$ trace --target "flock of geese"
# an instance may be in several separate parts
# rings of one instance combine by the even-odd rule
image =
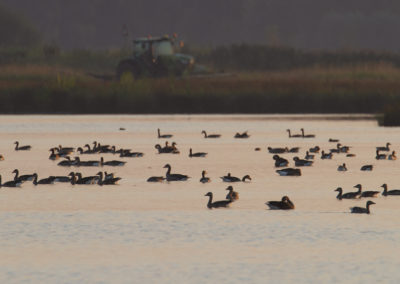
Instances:
[[[64,147],[60,145],[49,149],[51,153],[49,159],[54,161],[63,158],[57,165],[61,167],[101,167],[105,166],[116,167],[124,166],[127,162],[118,160],[105,161],[101,155],[100,159],[84,160],[77,156],[71,158],[73,154],[85,155],[110,153],[123,158],[134,158],[143,157],[144,153],[122,148],[118,149],[114,146],[103,145],[94,140],[92,148],[88,143],[81,147]],[[351,147],[342,145],[338,139],[329,138],[329,142],[336,143],[336,147],[325,151],[318,146],[310,147],[306,152],[304,158],[294,157],[293,161],[294,167],[288,167],[290,161],[279,155],[287,153],[299,153],[299,147],[287,147],[267,148],[273,159],[277,174],[281,176],[302,176],[301,167],[312,167],[315,159],[319,154],[321,159],[332,159],[333,155],[343,154],[347,157],[356,157],[350,151]],[[46,178],[39,179],[37,173],[18,175],[20,170],[16,169],[11,173],[15,174],[14,179],[3,183],[0,174],[0,187],[19,187],[25,182],[31,181],[35,185],[62,183],[70,183],[77,186],[82,184],[112,185],[117,184],[121,177],[115,177],[113,173],[99,171],[96,175],[83,177],[80,172],[72,171],[66,176],[50,176]],[[388,190],[387,184],[382,185],[383,191],[362,191],[362,185],[358,184],[354,186],[358,191],[344,193],[341,186],[334,190],[339,193],[335,196],[338,200],[349,199],[370,198],[377,197],[380,193],[384,196],[400,195],[400,190]],[[231,185],[226,188],[228,192],[225,200],[213,201],[213,193],[209,192],[204,195],[209,197],[206,208],[226,208],[239,199],[239,195]],[[146,182],[160,182],[185,181],[189,179],[188,175],[173,173],[170,163],[162,167],[166,169],[165,176],[153,176],[148,178]],[[283,196],[280,201],[269,201],[265,203],[271,210],[293,210],[295,206],[288,196]],[[396,160],[396,152],[389,149],[391,145],[388,141],[385,146],[376,147],[376,160]],[[156,143],[155,148],[159,154],[181,154],[175,141],[170,145],[167,140],[164,146]],[[222,181],[227,183],[248,182],[252,180],[249,174],[239,178],[228,173],[220,177]],[[368,199],[365,207],[350,207],[350,213],[361,213],[370,214],[370,206],[376,203]],[[316,137],[315,134],[305,134],[303,127],[300,134],[292,134],[291,130],[287,129],[288,137],[292,139],[301,138],[311,139]],[[190,147],[189,158],[202,158],[207,157],[208,153],[202,152],[194,152]],[[15,141],[15,151],[28,151],[33,148],[29,145],[19,146],[19,141]],[[208,134],[204,129],[201,133],[205,139],[219,139],[221,134]],[[171,139],[173,134],[161,134],[160,128],[156,130],[159,139]],[[203,170],[201,174],[200,183],[207,183],[212,180],[206,176],[207,171]],[[249,138],[248,130],[242,133],[236,133],[233,137],[238,139]],[[368,164],[361,167],[360,171],[373,171],[373,165]],[[337,171],[343,172],[348,171],[346,163],[337,166]],[[0,154],[0,161],[4,160],[4,156]],[[254,150],[261,151],[260,147]]]

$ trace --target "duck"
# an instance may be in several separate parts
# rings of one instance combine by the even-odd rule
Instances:
[[[165,134],[161,135],[160,130],[158,127],[157,131],[159,140],[161,138],[171,138],[174,136],[171,134]]]
[[[269,147],[267,148],[269,152],[269,153],[276,154],[281,154],[286,153],[290,150],[287,147],[283,148],[280,147],[276,148]]]
[[[359,197],[361,193],[361,192],[360,188],[357,192],[352,192],[344,193],[343,195],[343,189],[340,187],[339,187],[334,191],[338,192],[338,195],[335,197],[339,200],[346,199],[355,199]]]
[[[194,153],[192,152],[192,148],[190,148],[189,155],[190,158],[195,157],[206,157],[207,155],[207,153],[203,152],[198,152]]]
[[[278,155],[275,154],[273,157],[273,158],[275,161],[275,167],[286,167],[288,164],[288,160],[287,160],[283,158]]]
[[[127,163],[123,161],[111,160],[113,161],[108,161],[104,162],[104,158],[102,156],[100,160],[100,165],[103,166],[123,166]]]
[[[366,208],[360,207],[352,207],[350,208],[351,212],[351,213],[364,214],[370,214],[370,208],[369,210],[370,205],[377,204],[374,202],[369,200],[369,201],[366,202]]]
[[[202,177],[200,178],[200,182],[203,183],[207,183],[211,181],[210,178],[205,176],[206,172],[207,173],[204,169],[202,172]]]
[[[102,186],[103,185],[116,185],[121,178],[120,177],[116,177],[107,179],[105,177],[103,180],[103,172],[99,171],[97,174],[99,177],[98,182],[97,180],[98,185]]]
[[[297,156],[292,159],[295,161],[295,165],[296,167],[305,166],[312,166],[313,162],[313,161],[299,159],[299,156],[298,158]]]
[[[301,171],[300,169],[292,168],[287,168],[280,170],[276,170],[277,173],[281,176],[301,176]]]
[[[394,151],[391,152],[393,153],[388,156],[388,160],[396,160],[397,159],[396,152]]]
[[[211,209],[216,208],[225,208],[229,207],[232,202],[232,200],[225,200],[212,202],[213,197],[213,193],[212,192],[208,192],[208,193],[204,195],[209,197],[209,200],[207,204],[207,208]]]
[[[362,171],[372,171],[373,169],[373,165],[364,165],[359,169]]]
[[[378,160],[385,160],[387,156],[386,154],[382,154],[378,152],[381,150],[376,150],[376,155],[375,159]]]
[[[321,155],[321,159],[332,159],[333,155],[333,154],[332,152],[328,153],[325,153],[324,150],[322,150]]]
[[[20,170],[16,169],[11,173],[14,173],[15,174],[14,179],[14,181],[17,181],[18,180],[22,182],[31,181],[33,181],[35,176],[35,174],[31,174],[19,176],[19,171]]]
[[[296,134],[292,135],[291,132],[291,130],[289,129],[285,130],[288,132],[289,138],[300,138],[303,136],[300,134]]]
[[[315,135],[314,134],[310,134],[306,135],[304,134],[304,130],[305,129],[301,128],[302,136],[302,138],[315,138]]]
[[[306,160],[313,160],[315,155],[311,154],[309,154],[309,151],[306,151],[306,154],[304,158]]]
[[[170,164],[166,164],[163,168],[167,168],[168,169],[166,173],[166,180],[169,181],[185,181],[189,179],[190,177],[186,176],[188,175],[178,174],[171,174],[171,168]]]
[[[399,189],[395,189],[391,190],[388,191],[387,186],[387,184],[384,184],[380,187],[383,187],[384,191],[382,193],[383,196],[394,195],[400,195],[400,191]]]
[[[209,136],[205,130],[201,130],[203,131],[200,133],[204,134],[204,138],[219,138],[222,136],[219,134],[210,134]]]
[[[234,137],[235,138],[240,138],[238,139],[243,138],[249,138],[250,136],[249,134],[248,136],[248,131],[246,131],[242,133],[236,133]]]
[[[319,146],[315,146],[311,148],[309,148],[309,152],[314,153],[319,153],[320,149],[320,147]]]
[[[347,168],[345,163],[343,163],[343,164],[338,166],[337,171],[347,171]]]
[[[269,205],[270,210],[290,210],[295,209],[295,207],[294,203],[290,200],[288,196],[283,196],[281,200],[282,201],[269,201],[265,203],[268,207]]]
[[[231,176],[231,173],[228,173],[226,176],[220,177],[222,180],[222,181],[227,182],[242,182],[240,181],[245,182],[248,178],[248,180],[252,180],[250,176],[248,175],[243,176],[243,178],[241,179],[237,177],[233,176]]]
[[[38,180],[38,176],[35,172],[34,177],[33,183],[36,187],[39,184],[54,184],[55,180],[55,177],[54,176],[50,176],[50,177]]]
[[[167,178],[165,178],[162,176],[151,176],[153,177],[149,177],[147,180],[147,182],[162,182]]]
[[[55,153],[55,149],[57,148],[52,148],[48,151],[51,151],[51,153],[49,157],[50,160],[58,160],[60,157],[61,156],[57,153]]]
[[[390,151],[390,147],[388,147],[392,145],[390,144],[392,143],[388,142],[387,141],[386,146],[384,146],[376,147],[376,151]]]
[[[361,193],[359,197],[359,198],[366,197],[377,197],[377,195],[381,192],[377,191],[362,191],[362,185],[360,184],[358,184],[354,186],[354,188],[358,188]]]
[[[19,142],[17,141],[13,143],[17,146],[15,146],[15,151],[22,151],[20,150],[24,151],[31,150],[32,147],[29,145],[23,146],[19,146]]]
[[[227,201],[228,200],[234,201],[239,199],[239,194],[235,191],[234,191],[232,186],[229,186],[225,189],[229,191],[226,197]]]
[[[20,187],[23,182],[19,180],[14,180],[6,182],[2,184],[2,178],[0,174],[0,187]]]

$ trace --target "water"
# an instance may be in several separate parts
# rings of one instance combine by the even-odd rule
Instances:
[[[379,128],[374,120],[325,120],[308,117],[298,118],[271,116],[21,116],[0,116],[0,153],[6,157],[0,164],[0,172],[4,181],[13,179],[12,169],[18,168],[22,174],[37,172],[39,177],[68,174],[72,170],[58,167],[48,159],[48,149],[59,144],[78,147],[95,140],[145,153],[144,158],[126,158],[127,164],[121,168],[104,167],[123,178],[118,187],[76,186],[63,184],[35,186],[26,182],[20,189],[0,189],[0,283],[268,283],[374,282],[399,283],[400,197],[377,197],[371,215],[349,214],[349,206],[365,206],[365,200],[336,200],[336,187],[341,186],[346,191],[354,191],[353,185],[361,183],[365,190],[381,190],[380,185],[387,182],[389,189],[400,188],[398,161],[375,161],[375,147],[390,141],[394,150],[400,147],[399,128]],[[336,147],[328,138],[340,138],[343,144],[352,146],[351,152],[358,156],[352,159],[337,154],[332,161],[316,159],[314,167],[304,168],[302,177],[279,177],[274,171],[272,156],[266,150],[268,146],[302,147],[299,154],[284,154],[289,160],[296,155],[302,158],[307,148],[317,145],[326,150]],[[227,185],[218,178],[228,172],[241,177],[248,173],[254,180],[233,185],[241,198],[228,209],[208,210],[204,194],[211,190],[217,199],[225,198]],[[156,128],[165,133],[173,133],[181,155],[157,155],[153,145],[164,141],[156,138]],[[188,174],[192,178],[186,182],[152,184],[145,182],[149,176],[165,174],[165,163],[171,163],[173,172]],[[287,194],[295,204],[297,209],[288,212],[267,210],[265,201],[278,199]],[[285,129],[289,128],[297,133],[301,127],[318,136],[314,139],[288,139]],[[29,152],[17,152],[13,150],[15,139],[34,148]],[[199,134],[204,128],[210,133],[221,133],[223,138],[206,140]],[[209,152],[208,158],[188,158],[189,147],[195,151]],[[252,135],[249,139],[237,140],[232,138],[234,134],[246,130]],[[204,168],[213,182],[207,184],[198,183]],[[73,168],[87,175],[96,174],[100,168]],[[376,168],[371,172],[360,172],[360,166],[372,163]],[[343,173],[335,170],[344,161],[350,171]],[[100,155],[83,155],[81,159],[99,159]],[[103,154],[106,160],[121,159],[111,154]],[[260,146],[261,152],[253,151]],[[127,131],[118,131],[123,126]]]

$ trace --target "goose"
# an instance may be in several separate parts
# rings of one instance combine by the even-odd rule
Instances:
[[[144,153],[140,152],[132,152],[128,149],[129,150],[124,150],[120,153],[120,157],[143,157],[144,155]]]
[[[387,155],[386,154],[382,154],[378,152],[381,150],[376,150],[376,155],[375,159],[379,160],[383,160],[386,159]]]
[[[0,161],[3,161],[4,160],[4,156],[0,154]]]
[[[372,171],[373,169],[373,165],[363,165],[360,170],[363,171]]]
[[[300,134],[296,134],[292,135],[291,132],[291,130],[289,129],[285,130],[288,132],[289,138],[300,138],[303,136]]]
[[[120,154],[126,152],[131,152],[131,149],[125,149],[121,148],[118,150],[116,150],[116,146],[113,145],[111,148],[113,154]]]
[[[156,144],[155,147],[158,151],[159,154],[167,153],[171,153],[169,151],[163,148],[162,148],[160,144]]]
[[[98,175],[92,176],[83,177],[81,173],[80,172],[76,172],[75,175],[77,178],[77,183],[80,184],[94,184],[98,182],[100,178]]]
[[[302,138],[315,138],[315,135],[314,134],[310,134],[306,135],[304,134],[304,130],[305,129],[301,128],[302,136]]]
[[[233,176],[231,176],[231,173],[228,173],[226,176],[220,177],[222,180],[222,181],[227,182],[242,182],[240,181],[245,182],[248,178],[248,180],[252,180],[250,176],[248,175],[246,175],[241,179],[237,177]]]
[[[97,153],[97,150],[95,148],[91,149],[89,144],[85,144],[85,147],[88,149],[84,151],[84,154],[93,154]]]
[[[393,153],[388,156],[388,160],[396,160],[397,159],[396,152],[394,151],[391,152]]]
[[[309,151],[312,153],[319,153],[320,149],[320,147],[318,146],[314,146],[313,148],[309,148]]]
[[[339,143],[338,145],[337,143],[338,150],[339,148],[340,153],[348,153],[349,149],[350,151],[350,146],[344,146]]]
[[[100,186],[105,185],[116,185],[121,178],[119,177],[117,177],[106,179],[103,180],[103,171],[102,173],[101,171],[96,174],[99,176],[98,183]]]
[[[298,153],[300,148],[301,147],[294,147],[292,148],[291,148],[287,151],[290,153]]]
[[[321,155],[321,159],[332,159],[333,155],[333,153],[331,152],[329,153],[325,153],[323,149],[322,151]]]
[[[388,192],[387,188],[387,184],[383,184],[381,187],[383,187],[384,191],[382,193],[383,196],[394,195],[400,195],[400,191],[399,189],[389,190]]]
[[[308,150],[307,152],[306,150],[306,154],[304,158],[304,159],[309,160],[313,160],[315,155],[309,154]]]
[[[277,173],[281,176],[301,176],[301,171],[300,169],[292,168],[287,168],[280,170],[276,170]]]
[[[295,205],[294,204],[288,197],[289,196],[283,196],[281,200],[282,201],[269,201],[265,203],[268,207],[269,205],[270,210],[288,210],[295,209]]]
[[[341,145],[342,144],[338,143],[336,148],[330,149],[330,152],[333,153],[340,153],[341,151],[341,147],[340,149]]]
[[[75,148],[71,147],[62,147],[62,145],[59,145],[58,147],[58,151],[59,153],[64,155],[68,155],[72,154],[75,150]]]
[[[51,176],[47,178],[41,179],[38,181],[38,176],[35,172],[34,177],[33,183],[36,187],[39,184],[54,184],[55,180],[55,177],[53,176]]]
[[[253,150],[257,151],[261,151],[261,148],[259,147],[257,147]]]
[[[68,155],[67,157],[66,155],[65,160],[61,161],[56,165],[60,166],[71,166],[76,162],[71,161],[70,157]]]
[[[186,181],[189,177],[187,175],[179,174],[171,174],[171,166],[168,164],[167,164],[162,168],[166,168],[168,169],[166,173],[166,180],[169,181]]]
[[[163,148],[166,154],[167,153],[179,154],[181,152],[177,149],[176,145],[178,144],[176,142],[172,142],[171,146],[170,147],[167,140],[165,143],[165,147]]]
[[[248,131],[246,131],[242,133],[236,133],[234,137],[235,138],[240,138],[238,139],[243,138],[249,138],[250,136],[249,134],[248,136]]]
[[[275,167],[286,167],[288,164],[288,160],[287,160],[283,158],[278,155],[275,154],[273,157],[273,158],[275,161]]]
[[[75,157],[74,163],[73,165],[85,167],[97,167],[101,165],[101,162],[97,160],[81,161],[79,157]]]
[[[62,182],[67,183],[71,182],[71,177],[67,176],[54,176],[54,182]]]
[[[207,206],[209,209],[218,208],[225,208],[229,207],[232,202],[232,200],[225,200],[212,202],[213,197],[213,193],[212,192],[208,192],[205,196],[208,196],[209,198],[209,202],[208,200]]]
[[[227,200],[231,200],[232,202],[239,199],[239,194],[235,191],[234,191],[232,186],[229,186],[225,189],[229,191],[226,197]]]
[[[345,155],[347,156],[345,157],[356,157],[356,154],[351,153],[349,153]]]
[[[362,191],[362,185],[360,184],[358,184],[354,186],[354,188],[358,188],[361,193],[359,197],[359,198],[366,197],[377,197],[377,195],[381,192],[377,191]]]
[[[192,148],[190,148],[189,155],[190,158],[195,157],[206,157],[207,155],[208,154],[204,152],[200,152],[194,153],[192,152]]]
[[[18,180],[22,182],[31,181],[33,181],[35,176],[35,174],[31,174],[19,176],[19,171],[20,170],[16,169],[11,173],[14,173],[15,174],[14,179],[14,181],[17,181]]]
[[[93,152],[89,149],[87,150],[83,150],[83,148],[79,147],[78,146],[77,151],[78,153],[82,155],[83,154],[90,154]]]
[[[267,148],[269,152],[269,153],[276,154],[281,154],[286,153],[290,150],[286,147],[284,148],[275,148],[269,147]]]
[[[18,141],[17,141],[13,143],[17,146],[15,146],[15,151],[19,151],[22,150],[26,151],[27,150],[31,150],[32,147],[30,145],[22,146],[20,148],[19,143]]]
[[[307,166],[312,166],[313,162],[313,161],[299,159],[299,156],[298,158],[297,156],[292,159],[295,161],[295,165],[296,167]]]
[[[390,144],[392,143],[388,142],[387,141],[386,146],[384,146],[376,147],[376,150],[379,151],[390,151],[389,145],[390,146],[392,145]]]
[[[2,178],[0,174],[0,187],[20,187],[22,183],[22,181],[18,180],[14,180],[6,182],[3,185],[2,182]]]
[[[201,133],[204,134],[204,138],[219,138],[222,136],[219,134],[213,134],[207,135],[206,131],[204,130],[203,129]]]
[[[376,204],[375,202],[371,201],[367,201],[366,204],[366,208],[360,207],[351,207],[351,209],[350,207],[351,213],[364,214],[370,214],[370,208],[369,210],[370,205]]]
[[[104,174],[104,178],[105,180],[110,179],[111,179],[115,178],[114,173],[107,173],[107,171],[105,171]]]
[[[339,139],[331,138],[329,138],[328,142],[336,143],[340,141]]]
[[[149,177],[147,180],[147,182],[161,182],[165,180],[165,179],[167,179],[162,176],[151,176],[153,177]]]
[[[202,172],[202,177],[200,178],[200,182],[203,183],[207,183],[211,181],[210,178],[205,176],[206,172],[207,173],[204,169]]]
[[[100,165],[103,166],[123,166],[127,163],[123,161],[111,160],[113,161],[108,161],[104,162],[104,158],[102,156],[100,160]]]
[[[172,138],[173,136],[174,135],[168,134],[161,135],[160,133],[160,129],[159,128],[157,129],[158,135],[159,140],[161,138]]]
[[[340,200],[345,199],[354,199],[359,197],[361,193],[361,192],[360,188],[357,192],[352,192],[344,193],[343,195],[343,191],[341,187],[339,187],[334,191],[338,192],[338,194],[336,198]]]
[[[347,168],[345,163],[343,163],[343,164],[338,166],[337,171],[347,171]]]
[[[52,148],[48,151],[51,151],[51,153],[49,157],[50,160],[56,160],[60,158],[60,155],[55,153],[55,149],[57,148]]]
[[[96,141],[94,141],[93,144],[94,144],[93,149],[96,153],[101,153],[99,152],[107,153],[113,150],[110,147],[110,145],[102,145]]]

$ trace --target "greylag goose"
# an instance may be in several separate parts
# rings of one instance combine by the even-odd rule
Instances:
[[[205,130],[201,130],[203,131],[200,133],[204,134],[204,138],[219,138],[222,136],[219,134],[212,134],[208,135]]]
[[[284,168],[286,169],[276,170],[276,172],[281,176],[301,176],[301,171],[300,169],[292,168]]]
[[[343,189],[340,187],[339,187],[334,191],[338,192],[338,194],[336,198],[340,200],[345,199],[354,199],[359,197],[361,193],[361,192],[360,188],[357,192],[352,192],[344,193],[343,195]]]
[[[192,157],[206,157],[207,155],[207,153],[203,152],[198,152],[194,153],[192,152],[192,148],[190,148],[189,155],[190,159]]]
[[[212,192],[209,192],[204,196],[208,196],[209,198],[209,202],[208,200],[207,206],[209,209],[218,208],[225,208],[229,207],[229,206],[232,202],[232,200],[225,200],[212,202],[213,197],[213,193]]]
[[[161,138],[171,138],[174,136],[170,134],[165,134],[161,135],[160,130],[158,127],[157,131],[159,140]]]
[[[16,145],[15,148],[16,151],[21,151],[21,150],[25,151],[27,150],[31,150],[32,147],[29,145],[23,146],[19,146],[19,142],[17,141],[13,143]]]
[[[220,177],[224,182],[242,182],[240,181],[244,182],[248,179],[249,180],[251,180],[251,177],[248,175],[246,175],[241,179],[237,177],[233,176],[231,176],[231,173],[228,173],[226,176]]]
[[[166,168],[167,168],[166,176],[166,180],[169,181],[186,181],[189,177],[187,175],[179,174],[171,174],[171,166],[168,164],[167,164],[163,167]]]
[[[286,167],[288,164],[288,160],[287,160],[283,158],[278,155],[274,155],[273,158],[275,161],[275,167]]]
[[[20,187],[22,183],[22,181],[18,180],[14,180],[6,182],[2,184],[2,178],[0,174],[0,187]]]
[[[289,196],[283,196],[281,200],[282,201],[269,201],[265,203],[271,210],[290,210],[295,208],[295,206],[293,202],[287,197]]]
[[[207,183],[211,181],[210,178],[205,176],[206,172],[207,173],[204,169],[202,172],[202,177],[200,178],[200,182],[203,183]]]
[[[383,196],[394,195],[400,195],[400,191],[399,189],[395,189],[391,190],[388,191],[387,184],[384,184],[380,187],[383,187],[384,191],[382,193]]]
[[[234,201],[239,199],[239,194],[235,191],[234,191],[232,186],[229,186],[225,189],[229,191],[226,197],[227,201],[228,200]]]
[[[362,185],[360,184],[358,184],[353,187],[358,188],[361,193],[359,197],[359,198],[368,197],[368,198],[371,197],[377,197],[377,195],[381,192],[377,191],[362,191]]]
[[[370,208],[369,210],[370,205],[377,204],[372,201],[367,201],[366,204],[366,208],[360,207],[352,207],[350,208],[351,212],[351,213],[364,214],[370,214]]]

